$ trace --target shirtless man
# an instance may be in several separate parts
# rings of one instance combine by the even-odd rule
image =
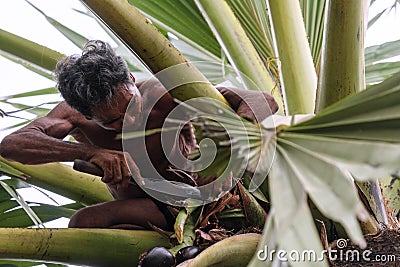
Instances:
[[[2,157],[25,164],[40,164],[52,162],[67,162],[79,159],[93,163],[102,169],[104,174],[102,181],[106,183],[115,200],[83,208],[71,217],[69,227],[94,228],[149,229],[148,222],[162,229],[171,229],[173,222],[157,200],[149,196],[138,186],[130,183],[131,175],[138,178],[142,175],[148,177],[147,168],[141,162],[143,158],[149,158],[155,169],[167,179],[175,179],[166,170],[170,165],[161,147],[160,133],[145,137],[145,147],[137,146],[133,154],[123,152],[121,140],[115,137],[122,132],[123,122],[134,129],[144,125],[146,129],[161,128],[166,117],[177,104],[165,88],[158,82],[149,82],[146,87],[141,83],[135,84],[135,80],[123,59],[115,53],[107,43],[96,40],[87,43],[81,55],[72,55],[59,62],[55,71],[58,88],[65,100],[59,104],[47,115],[34,121],[4,138],[0,147]],[[265,93],[218,88],[233,108],[239,115],[254,119],[253,112],[264,118],[277,111],[277,106],[273,98]],[[195,143],[190,130],[182,130],[180,134],[179,150],[190,151]],[[266,100],[270,108],[252,112],[248,103],[257,108],[257,102]],[[72,136],[79,142],[71,142],[63,140],[68,135]],[[159,99],[156,104],[149,107],[148,102]],[[124,120],[128,105],[131,101],[135,101],[129,107],[129,111]],[[148,117],[145,122],[142,115],[148,112]]]

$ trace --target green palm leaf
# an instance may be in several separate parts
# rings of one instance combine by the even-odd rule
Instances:
[[[369,84],[375,84],[381,82],[386,79],[389,78],[400,71],[400,62],[385,62],[381,63],[377,63],[372,65],[366,66],[366,83]]]
[[[400,74],[367,90],[345,99],[320,112],[317,116],[298,124],[292,125],[278,125],[277,144],[277,150],[269,177],[269,182],[272,196],[272,206],[276,208],[274,218],[277,222],[277,242],[278,246],[288,250],[297,249],[305,249],[306,240],[312,239],[319,240],[315,230],[293,229],[298,223],[293,224],[293,215],[302,212],[301,219],[311,217],[305,200],[307,195],[324,215],[342,224],[353,241],[362,246],[365,245],[357,219],[367,219],[368,215],[359,198],[352,179],[363,181],[380,178],[399,173],[400,150],[399,129],[393,122],[399,119],[400,110],[398,104],[400,100]],[[245,130],[233,132],[229,138],[233,140],[243,137],[258,136],[250,134],[257,131],[257,126],[252,124],[245,124]],[[248,155],[258,159],[250,162],[264,166],[268,166],[269,157],[261,158],[258,153],[252,153],[256,148],[249,147],[250,151]],[[264,141],[268,143],[275,142],[267,128],[261,130],[260,138],[269,138]],[[285,235],[290,233],[295,234],[289,238]],[[253,170],[258,170],[253,166],[247,166]],[[283,184],[284,179],[288,179],[286,183],[291,184]],[[203,110],[211,110],[208,106]],[[316,251],[322,251],[320,246]],[[278,188],[285,188],[284,192]],[[245,142],[240,145],[245,147]],[[304,230],[306,234],[300,234]],[[364,131],[370,129],[369,133]]]
[[[228,0],[227,2],[232,9],[235,14],[243,27],[248,37],[251,41],[262,59],[265,65],[270,64],[273,66],[271,61],[275,56],[270,28],[268,18],[266,1],[248,0],[242,1]]]
[[[28,227],[33,225],[31,219],[27,215],[26,211],[21,208],[10,210],[10,209],[18,207],[18,205],[12,205],[14,201],[9,201],[0,203],[0,210],[9,207],[9,209],[0,214],[0,227]],[[30,208],[36,215],[40,219],[42,223],[44,223],[63,217],[68,218],[72,216],[77,210],[68,208],[61,206],[56,206],[43,204],[29,203]]]
[[[365,49],[365,62],[366,66],[372,65],[373,64],[379,61],[384,60],[400,55],[400,40],[396,40],[396,41],[387,42],[379,45],[370,46]]]
[[[322,41],[324,29],[324,20],[326,1],[320,0],[315,1],[311,0],[300,0],[300,3],[306,29],[307,35],[309,39],[310,47],[313,60],[317,70],[319,70],[320,61],[322,45]]]
[[[363,239],[357,220],[368,216],[362,206],[352,182],[353,177],[358,180],[367,180],[385,177],[399,172],[400,149],[398,136],[399,130],[394,122],[397,118],[398,112],[394,111],[391,116],[387,109],[394,109],[400,99],[399,74],[391,79],[353,96],[347,98],[327,108],[313,118],[288,128],[278,134],[278,154],[282,154],[276,160],[283,159],[292,170],[291,179],[298,179],[315,204],[325,216],[341,223],[355,242],[363,245]],[[274,203],[285,200],[277,198]],[[277,217],[281,211],[277,210]]]
[[[307,200],[307,190],[310,188],[302,182],[303,173],[297,173],[297,165],[294,169],[285,157],[285,152],[278,148],[278,152],[276,156],[276,161],[271,170],[270,176],[271,196],[274,208],[276,212],[272,215],[273,217],[278,247],[287,251],[295,250],[300,252],[309,251],[313,251],[317,252],[322,251],[322,246],[316,230]],[[327,266],[326,262],[308,261],[299,264],[299,266]],[[281,188],[287,188],[283,194]]]
[[[49,87],[51,88],[47,88],[29,91],[27,92],[4,96],[0,96],[0,101],[5,100],[20,98],[32,96],[39,96],[53,94],[57,94],[59,93],[57,89],[54,87]]]
[[[193,0],[188,1],[186,0],[180,0],[172,2],[167,0],[130,0],[129,2],[143,12],[156,23],[170,32],[177,36],[182,40],[196,47],[204,49],[215,56],[220,57],[221,53],[221,48],[204,19],[203,19]]]
[[[39,227],[43,224],[41,220],[37,215],[15,189],[9,186],[9,185],[2,181],[0,181],[0,185],[4,188],[5,192],[6,190],[14,200],[21,206],[23,211],[33,223],[35,226]],[[32,226],[32,223],[28,224]]]

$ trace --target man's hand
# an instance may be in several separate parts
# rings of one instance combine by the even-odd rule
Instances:
[[[217,87],[217,89],[226,99],[239,116],[250,119],[257,122],[261,122],[269,116],[277,112],[278,108],[278,105],[272,96],[267,93],[256,91],[245,90],[232,88]]]
[[[244,96],[237,109],[237,114],[242,117],[250,119],[256,122],[261,122],[268,117],[273,114],[278,110],[278,106],[273,97],[267,93],[255,92],[251,92]]]
[[[96,165],[102,169],[104,174],[102,178],[102,182],[112,185],[119,185],[124,188],[128,187],[131,177],[132,177],[139,181],[143,184],[139,169],[134,161],[128,153],[119,151],[102,149],[96,152],[88,161]]]

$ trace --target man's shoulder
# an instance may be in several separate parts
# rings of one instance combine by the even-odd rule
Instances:
[[[153,102],[157,102],[161,99],[169,98],[168,99],[172,98],[169,93],[167,89],[164,86],[158,79],[153,78],[148,80],[147,80],[136,84],[141,94],[147,103],[149,101]]]
[[[162,94],[166,92],[167,92],[167,90],[164,86],[159,80],[155,78],[152,78],[147,80],[139,82],[136,84],[138,88],[141,93],[158,93]]]

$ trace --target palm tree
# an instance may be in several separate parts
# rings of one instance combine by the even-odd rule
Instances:
[[[170,43],[174,43],[193,64],[187,64],[184,73],[190,77],[200,77],[204,74],[212,82],[230,81],[250,90],[259,88],[274,95],[280,106],[281,123],[271,127],[266,121],[259,125],[245,123],[246,136],[255,131],[258,138],[249,148],[248,170],[263,175],[272,164],[268,179],[264,181],[255,179],[246,186],[256,198],[270,199],[271,205],[262,238],[253,234],[240,237],[242,244],[228,237],[200,254],[193,262],[193,266],[205,266],[234,259],[231,254],[218,253],[225,247],[235,248],[237,257],[236,265],[265,266],[254,253],[264,248],[302,251],[311,250],[319,252],[324,249],[314,223],[316,218],[323,222],[322,226],[331,228],[332,219],[338,238],[351,238],[354,243],[361,246],[365,244],[363,234],[379,232],[379,222],[394,227],[399,209],[398,197],[397,164],[399,153],[397,129],[399,86],[398,63],[376,63],[398,54],[400,42],[396,41],[364,50],[364,18],[368,5],[362,1],[298,1],[217,1],[158,1],[154,0],[108,1],[85,0],[86,5],[96,13],[124,43],[117,39],[119,53],[127,56],[132,71],[148,72],[132,58],[129,48],[135,51],[153,73],[187,61]],[[89,175],[78,174],[58,163],[41,166],[26,166],[1,159],[0,171],[15,179],[0,181],[3,188],[1,207],[3,227],[29,226],[62,216],[68,217],[81,206],[111,199],[102,184]],[[5,243],[0,251],[2,257],[112,266],[128,266],[130,260],[135,261],[139,253],[153,247],[168,244],[155,233],[111,230],[96,231],[3,228],[0,232]],[[29,67],[42,75],[49,75],[60,54],[1,30],[0,50],[15,60],[30,62]],[[14,189],[28,184],[48,189],[75,200],[77,204],[60,207],[45,205],[35,206],[23,200]],[[182,101],[199,96],[206,96],[224,101],[211,84],[199,84],[190,91],[183,85],[170,93]],[[132,251],[119,249],[120,255],[105,254],[102,249],[105,245],[126,247],[135,238],[146,242]],[[85,38],[47,17],[49,21],[78,45],[83,45]],[[170,32],[179,38],[168,41],[136,9],[146,14],[159,29]],[[50,252],[38,250],[34,245],[58,238],[69,242],[47,244]],[[21,238],[5,239],[16,235],[32,238],[33,247],[21,248]],[[358,196],[354,180],[368,204],[368,213]],[[84,244],[91,244],[86,257],[78,256]],[[32,112],[47,112],[40,107],[20,106]],[[30,94],[48,94],[55,91],[51,88],[35,91]],[[326,261],[304,263],[305,266],[316,265],[327,266]],[[54,179],[54,172],[69,179],[67,184],[61,179]],[[3,97],[3,102],[21,97],[21,94]],[[270,147],[276,147],[276,153],[271,165]],[[312,114],[316,116],[308,120],[297,114]],[[97,262],[91,256],[95,253],[103,255]],[[188,212],[181,217],[189,225]],[[195,59],[205,59],[206,63],[198,64]],[[365,221],[360,229],[358,219]],[[7,223],[6,218],[18,218]],[[232,128],[239,122],[232,120]],[[10,210],[19,206],[23,209]],[[305,120],[298,123],[298,118]]]

